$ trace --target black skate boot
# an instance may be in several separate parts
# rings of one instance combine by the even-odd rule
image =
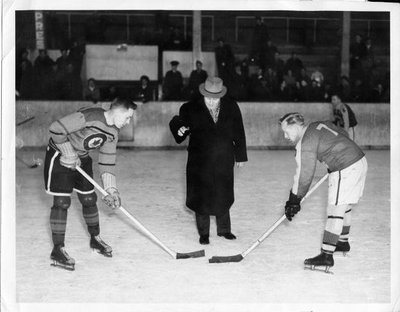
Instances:
[[[55,245],[52,250],[50,258],[53,260],[52,266],[54,266],[62,268],[70,271],[74,271],[75,261],[73,258],[71,258],[65,250],[63,245]]]
[[[348,242],[346,242],[338,241],[336,247],[335,252],[342,252],[344,257],[345,255],[346,257],[346,255],[350,250],[350,246]]]
[[[328,270],[334,265],[334,263],[333,256],[330,254],[326,254],[328,253],[321,252],[321,254],[313,258],[306,259],[304,262],[305,267],[303,268],[308,269],[322,271],[326,273],[329,273],[334,274]],[[325,269],[324,270],[319,268],[320,267],[325,267]]]
[[[98,253],[103,255],[107,257],[112,257],[112,248],[108,245],[101,239],[99,235],[95,236],[91,236],[90,245],[90,246],[92,249],[97,251]]]

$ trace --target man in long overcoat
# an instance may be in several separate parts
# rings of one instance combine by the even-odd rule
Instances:
[[[183,104],[180,109],[179,116],[174,116],[170,123],[170,129],[177,143],[181,143],[189,135],[187,170],[186,174],[187,182],[187,191],[186,206],[195,212],[196,222],[201,244],[209,244],[210,215],[216,216],[217,234],[228,239],[237,238],[231,232],[230,209],[234,201],[234,165],[241,167],[247,159],[246,141],[244,128],[241,114],[238,104],[233,100],[224,96],[227,90],[220,78],[211,77],[199,86],[201,97]]]

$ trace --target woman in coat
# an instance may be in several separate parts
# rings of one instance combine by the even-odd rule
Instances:
[[[234,163],[240,168],[247,159],[245,132],[241,114],[238,104],[233,100],[224,96],[227,90],[220,78],[214,77],[208,79],[199,86],[201,97],[183,104],[180,109],[179,116],[174,116],[170,123],[170,129],[177,143],[181,143],[189,135],[187,170],[186,174],[187,182],[187,194],[186,203],[187,207],[194,211],[196,216],[196,222],[201,244],[209,244],[210,215],[216,216],[217,234],[228,239],[237,238],[231,232],[231,226],[229,210],[234,201]]]

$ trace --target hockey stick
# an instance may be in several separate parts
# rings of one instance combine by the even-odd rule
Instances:
[[[265,240],[286,218],[286,216],[284,213],[274,224],[245,251],[239,254],[232,256],[214,256],[209,259],[209,263],[218,263],[235,262],[239,262],[243,260],[248,254]],[[321,178],[307,193],[302,199],[301,202],[309,196],[325,181],[329,174],[327,174]]]
[[[20,126],[36,118],[34,117],[36,116],[31,116],[33,117],[30,117],[22,121],[17,123],[16,126]]]
[[[138,228],[157,244],[171,256],[175,259],[182,259],[202,257],[205,256],[204,250],[195,251],[195,252],[182,253],[178,253],[172,250],[165,245],[152,233],[148,230],[134,217],[126,210],[122,206],[118,209],[127,216]],[[107,196],[108,194],[102,187],[81,168],[79,166],[75,169],[86,178],[96,188],[101,192],[103,196]]]
[[[33,169],[33,168],[37,168],[39,165],[36,161],[32,164],[27,163],[27,162],[20,158],[21,157],[16,156],[16,159],[22,163],[27,167]]]

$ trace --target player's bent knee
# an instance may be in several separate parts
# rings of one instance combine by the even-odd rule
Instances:
[[[66,209],[65,210],[69,208],[71,204],[71,198],[68,196],[54,196],[53,205],[53,207],[64,209]]]
[[[89,194],[84,194],[78,193],[78,197],[81,203],[84,207],[91,207],[96,205],[97,199],[97,194],[94,192],[93,192]]]

